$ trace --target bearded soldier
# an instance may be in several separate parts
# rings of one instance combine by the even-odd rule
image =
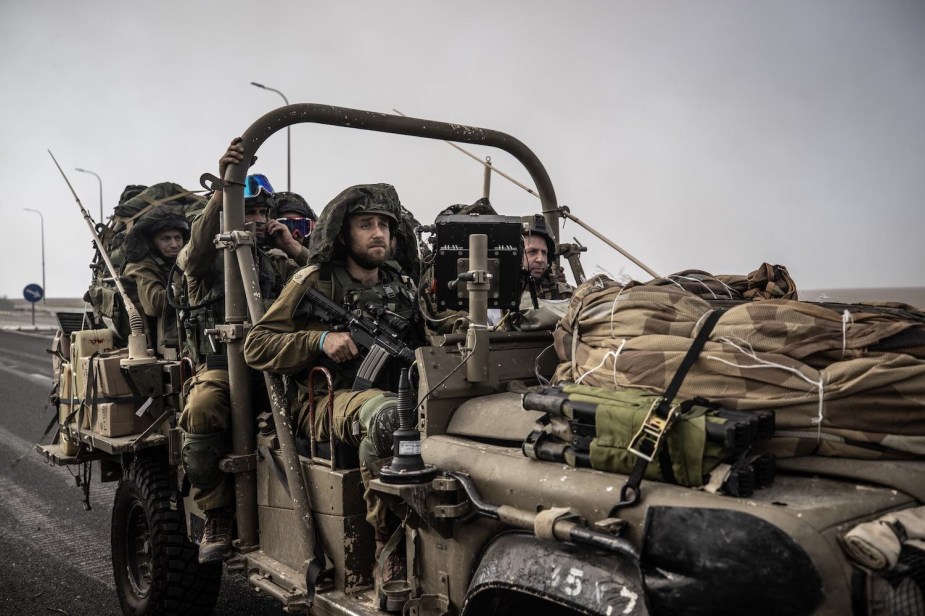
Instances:
[[[369,315],[370,310],[387,310],[398,318],[393,320],[407,325],[401,333],[404,343],[413,348],[423,342],[422,328],[414,317],[414,285],[391,259],[391,241],[399,226],[402,209],[395,189],[388,184],[357,185],[344,190],[324,210],[313,232],[308,266],[297,273],[286,286],[279,298],[249,333],[244,346],[246,360],[251,367],[304,379],[310,367],[321,366],[329,368],[333,375],[333,424],[329,425],[326,392],[316,391],[314,438],[325,439],[332,432],[337,439],[359,448],[361,471],[366,488],[367,520],[375,529],[378,555],[391,532],[399,525],[376,494],[367,488],[381,459],[391,455],[392,433],[398,425],[397,398],[392,392],[398,386],[393,371],[377,380],[373,388],[357,391],[350,390],[362,361],[361,352],[348,332],[330,331],[330,327],[312,315],[305,293],[313,288],[349,310]],[[376,574],[377,582],[383,583],[404,574],[403,556],[394,554]],[[303,434],[309,434],[309,414],[303,405],[299,424]]]

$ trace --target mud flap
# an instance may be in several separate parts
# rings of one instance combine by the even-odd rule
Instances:
[[[507,590],[526,594],[575,609],[582,613],[640,615],[648,614],[638,563],[624,557],[567,543],[542,540],[524,533],[506,533],[497,537],[484,552],[471,582],[462,611],[463,615],[479,613],[480,596],[491,591]]]

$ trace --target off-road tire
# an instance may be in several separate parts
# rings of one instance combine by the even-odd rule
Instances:
[[[112,513],[111,546],[115,585],[123,613],[127,616],[209,615],[213,611],[219,592],[222,570],[221,563],[199,565],[197,547],[186,536],[182,506],[171,510],[170,472],[165,460],[148,457],[135,459],[126,470],[116,492]]]

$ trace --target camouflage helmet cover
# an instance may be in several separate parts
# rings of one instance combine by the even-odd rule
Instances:
[[[167,205],[163,205],[154,208],[139,219],[126,236],[123,245],[125,257],[128,262],[137,262],[144,258],[150,250],[151,242],[153,238],[157,233],[168,230],[179,230],[183,236],[184,244],[190,239],[190,226],[179,207]]]
[[[244,206],[245,211],[251,208],[261,207],[272,208],[275,204],[275,191],[267,177],[262,174],[248,174],[245,179]]]
[[[285,191],[274,193],[274,204],[270,213],[270,218],[277,218],[286,213],[295,213],[312,220],[317,220],[317,216],[303,197],[297,193]]]
[[[340,244],[338,237],[346,221],[350,216],[363,213],[380,214],[387,217],[393,230],[397,227],[401,215],[402,207],[395,188],[387,183],[357,185],[346,189],[329,202],[323,210],[316,223],[315,228],[310,237],[308,264],[320,264],[329,262],[335,258],[335,251]]]

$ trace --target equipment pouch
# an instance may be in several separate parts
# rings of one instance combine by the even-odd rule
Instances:
[[[733,454],[722,446],[707,439],[706,427],[711,409],[701,406],[692,406],[689,410],[682,412],[663,436],[664,441],[655,458],[648,463],[644,476],[647,480],[666,481],[690,487],[700,487],[713,469]],[[598,405],[596,416],[596,436],[590,443],[590,460],[593,469],[629,475],[636,463],[637,456],[629,450],[630,443],[641,428],[652,406],[660,397],[636,389],[609,393],[607,404]]]
[[[123,340],[127,340],[131,330],[127,312],[124,308],[122,298],[114,288],[99,281],[95,281],[87,293],[87,298],[98,314],[104,319],[104,323],[108,320],[114,333]]]
[[[525,454],[533,458],[590,467],[598,470],[630,475],[640,455],[632,450],[632,444],[639,434],[647,419],[651,420],[650,412],[662,397],[637,389],[616,391],[574,384],[565,384],[526,394],[522,402],[525,409],[547,411],[542,431],[531,433],[524,448]],[[773,431],[773,414],[767,411],[743,412],[716,408],[707,401],[699,398],[679,404],[673,420],[660,431],[656,430],[648,436],[659,443],[642,476],[647,479],[679,484],[689,487],[702,487],[710,474],[720,464],[743,454],[758,440],[769,438]]]

